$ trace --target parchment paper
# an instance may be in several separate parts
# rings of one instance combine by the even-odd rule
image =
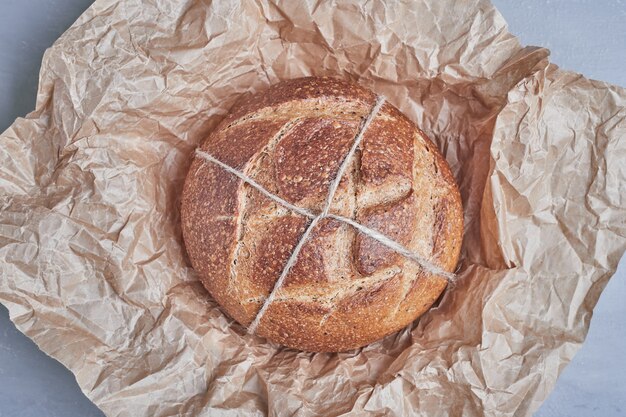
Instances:
[[[585,338],[594,306],[626,246],[626,90],[561,70],[548,62],[546,49],[522,48],[489,1],[460,2],[454,0],[398,2],[99,0],[44,54],[36,110],[13,124],[0,138],[0,299],[18,328],[74,373],[82,389],[108,416],[171,416],[312,415],[527,416],[537,409]],[[178,208],[181,188],[195,146],[202,141],[240,95],[260,90],[280,80],[311,74],[350,78],[387,97],[434,138],[453,168],[463,196],[466,226],[459,284],[448,290],[438,306],[406,330],[358,351],[340,354],[310,354],[280,348],[250,335],[224,315],[199,284],[182,247]]]

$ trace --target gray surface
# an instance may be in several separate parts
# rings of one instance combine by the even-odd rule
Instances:
[[[545,46],[552,50],[551,60],[565,68],[581,72],[588,77],[626,86],[626,4],[621,0],[522,0],[493,0],[508,21],[512,32],[520,36],[522,43]],[[620,268],[607,287],[596,308],[588,338],[583,347],[563,373],[554,392],[536,415],[542,417],[564,416],[573,417],[622,417],[626,416],[626,312],[626,262],[622,262]],[[9,126],[15,118],[24,115],[34,108],[39,66],[43,52],[90,4],[92,0],[0,0],[0,132]],[[70,372],[38,350],[34,343],[17,331],[9,321],[6,309],[0,306],[0,417],[18,416],[23,417],[101,417],[102,413],[84,397]]]

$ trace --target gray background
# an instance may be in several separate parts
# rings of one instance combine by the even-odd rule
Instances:
[[[580,72],[588,77],[626,86],[626,2],[619,0],[492,0],[508,21],[512,32],[520,37],[523,44],[545,46],[552,50],[551,60],[564,68]],[[561,376],[554,392],[536,415],[543,417],[553,416],[586,417],[591,416],[626,417],[626,262],[623,261],[617,273],[609,283],[596,308],[587,340],[580,351]],[[34,108],[40,62],[44,51],[91,4],[92,0],[0,0],[0,131],[4,130],[18,117],[23,116]],[[84,397],[70,372],[38,350],[35,344],[16,330],[9,320],[7,310],[0,305],[0,416],[41,417],[102,417],[102,413]]]

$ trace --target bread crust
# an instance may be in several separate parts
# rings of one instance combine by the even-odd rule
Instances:
[[[448,284],[446,279],[426,273],[414,261],[404,258],[371,238],[358,233],[350,226],[327,218],[316,226],[281,288],[259,323],[257,334],[280,344],[305,351],[345,351],[371,343],[406,326],[430,308]],[[237,104],[201,146],[202,150],[251,177],[268,190],[293,204],[316,213],[321,211],[334,175],[351,145],[362,121],[370,111],[376,99],[373,93],[355,84],[330,78],[309,77],[282,82],[262,93],[247,97]],[[342,178],[331,207],[331,213],[350,218],[382,233],[447,271],[453,271],[458,261],[462,239],[463,217],[460,195],[447,163],[429,139],[414,124],[392,105],[386,102],[365,133],[360,148]],[[196,157],[192,163],[184,186],[181,210],[183,236],[190,259],[205,287],[227,313],[244,326],[251,324],[310,220],[284,208],[217,166]]]

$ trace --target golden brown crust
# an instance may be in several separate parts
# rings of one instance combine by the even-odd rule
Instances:
[[[410,194],[392,202],[388,202],[376,205],[360,211],[357,216],[357,222],[369,228],[380,232],[394,241],[406,247],[410,246],[411,238],[419,220],[417,208],[413,191]],[[372,238],[360,234],[356,236],[355,261],[358,271],[364,275],[370,275],[381,268],[397,264],[401,256]]]
[[[425,273],[416,263],[397,254],[347,225],[325,218],[316,226],[259,325],[256,333],[278,343],[307,351],[341,351],[363,346],[401,329],[427,310],[446,287],[446,279]],[[277,84],[265,92],[243,99],[202,145],[202,149],[246,174],[283,199],[314,212],[320,211],[338,167],[353,142],[361,121],[371,109],[375,100],[374,94],[354,84],[327,78],[302,78]],[[386,103],[365,133],[360,148],[343,177],[330,211],[351,218],[382,233],[448,271],[454,271],[459,256],[463,225],[461,200],[449,167],[436,148],[420,130],[394,107]],[[192,263],[208,290],[228,314],[244,325],[249,325],[273,287],[309,220],[282,207],[234,177],[205,161],[196,159],[192,165],[185,184],[181,209],[184,240]]]
[[[338,121],[327,118],[307,118],[299,121],[281,141],[276,147],[274,154],[275,166],[275,182],[278,195],[290,202],[305,208],[321,207],[327,196],[329,187],[342,161],[344,155],[348,153],[359,126],[356,121]],[[302,204],[305,199],[310,203]]]
[[[274,108],[282,104],[290,102],[307,101],[318,103],[322,106],[327,105],[326,101],[331,100],[358,102],[365,104],[375,101],[375,96],[372,92],[354,84],[331,78],[321,77],[305,77],[284,81],[274,85],[261,94],[242,97],[234,106],[218,128],[222,128],[251,113],[256,112],[264,108]]]

